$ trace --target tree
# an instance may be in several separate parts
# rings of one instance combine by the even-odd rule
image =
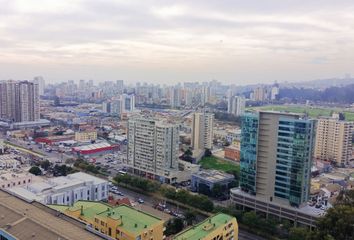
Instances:
[[[172,219],[171,219],[167,222],[166,227],[165,234],[168,236],[175,234],[183,230],[184,227],[183,220],[179,218],[174,218]]]
[[[254,211],[249,211],[251,212],[247,212],[243,215],[242,220],[242,222],[246,225],[250,226],[251,227],[256,227],[258,224],[258,217]]]
[[[337,200],[336,204],[339,205],[348,205],[354,207],[354,189],[350,189],[352,190],[344,190],[340,191],[340,192],[336,199]]]
[[[304,228],[299,228],[293,227],[295,228],[291,228],[289,232],[289,238],[287,239],[292,240],[304,240],[308,239],[309,235],[309,233],[308,229]]]
[[[34,167],[31,167],[29,171],[30,173],[35,175],[36,176],[42,175],[42,173],[41,169],[37,166],[32,166]]]
[[[43,168],[46,172],[48,170],[51,164],[49,161],[50,160],[43,160],[45,161],[41,161],[40,164],[41,168]]]
[[[212,153],[210,149],[205,149],[204,157],[208,157],[212,156]]]
[[[193,223],[196,219],[196,212],[192,210],[188,209],[185,213],[184,216],[185,216],[185,220],[188,226],[189,225],[193,225]]]
[[[192,156],[193,154],[190,148],[188,148],[184,153],[185,156]]]
[[[334,207],[330,208],[325,216],[318,221],[318,227],[317,229],[319,233],[319,239],[323,239],[326,237],[332,237],[337,240],[341,240],[354,239],[354,207],[347,205],[335,205]]]

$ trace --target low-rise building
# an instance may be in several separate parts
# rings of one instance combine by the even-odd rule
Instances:
[[[214,170],[205,170],[192,174],[191,185],[191,189],[198,192],[202,190],[202,189],[212,191],[212,190],[215,185],[219,185],[223,188],[225,189],[229,189],[229,184],[233,182],[234,180],[234,176],[220,171]]]
[[[45,204],[54,204],[71,205],[79,200],[88,200],[97,201],[106,200],[108,197],[108,183],[107,181],[82,172],[78,172],[64,177],[51,178],[46,181],[39,181],[25,186],[15,187],[8,190],[10,192],[14,195],[27,201],[36,201]]]
[[[32,184],[35,177],[33,174],[26,172],[17,172],[10,170],[6,170],[8,171],[0,171],[0,189],[8,189],[21,186],[27,186],[30,184]]]
[[[187,229],[176,235],[173,239],[176,240],[212,240],[217,239],[234,240],[238,240],[238,224],[236,218],[222,213],[220,213],[215,215],[208,218],[202,222]]]
[[[85,131],[75,132],[75,141],[80,142],[89,142],[97,140],[97,131],[95,130],[87,130]]]
[[[236,161],[239,161],[240,159],[240,145],[231,145],[227,147],[225,147],[224,152],[224,158]]]
[[[0,155],[0,169],[6,169],[11,168],[15,169],[19,167],[21,164],[21,163],[18,159],[19,157],[13,154],[3,154],[5,155]]]
[[[60,144],[62,142],[68,141],[70,140],[74,140],[74,135],[70,135],[72,134],[68,135],[63,135],[43,137],[39,137],[35,139],[36,144],[37,143],[41,143],[49,145]]]
[[[75,147],[71,150],[79,155],[90,155],[101,154],[105,152],[108,153],[108,152],[112,152],[116,149],[119,148],[119,145],[112,145],[106,142],[101,142],[103,143],[98,143]]]
[[[87,224],[87,227],[97,232],[101,233],[114,239],[129,240],[134,240],[138,239],[143,240],[157,239],[156,240],[164,239],[163,232],[164,228],[162,220],[144,212],[135,209],[126,205],[120,205],[116,207],[113,207],[107,204],[101,202],[81,201],[77,201],[72,207],[57,205],[51,205],[50,207],[71,217],[79,220]]]

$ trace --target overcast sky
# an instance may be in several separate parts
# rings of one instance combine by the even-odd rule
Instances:
[[[31,79],[35,76],[42,75],[49,82],[84,79],[93,79],[98,81],[123,79],[128,82],[170,83],[181,81],[208,81],[214,79],[227,83],[239,84],[256,83],[271,83],[275,81],[300,81],[331,77],[342,77],[346,73],[352,73],[354,66],[354,0],[348,0],[204,0],[155,1],[145,0],[90,0],[86,1],[66,0],[0,0],[0,79]]]

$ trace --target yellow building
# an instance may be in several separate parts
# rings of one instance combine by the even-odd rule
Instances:
[[[97,140],[97,131],[83,131],[81,132],[75,132],[75,141],[82,142],[87,142]]]
[[[163,234],[164,228],[162,220],[158,218],[128,206],[124,205],[113,207],[107,204],[99,202],[83,201],[78,201],[72,207],[60,205],[50,205],[50,207],[71,217],[75,218],[88,224],[93,229],[112,238],[119,240],[134,240],[138,239],[145,240],[161,240],[164,238]]]
[[[230,240],[238,240],[238,226],[236,218],[222,213],[219,213],[211,217],[210,217],[202,222],[189,228],[178,234],[174,238],[174,240],[213,240],[217,239]]]

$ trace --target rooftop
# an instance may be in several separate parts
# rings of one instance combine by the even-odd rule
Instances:
[[[193,174],[193,176],[195,176],[208,181],[211,182],[216,182],[221,181],[227,179],[233,179],[234,177],[233,175],[225,173],[220,171],[214,170],[204,170]]]
[[[51,214],[51,210],[43,205],[39,207],[34,204],[27,203],[5,192],[0,190],[0,228],[4,229],[9,234],[19,240],[31,240],[29,239],[38,240],[79,240],[83,239],[92,240],[99,239],[99,237],[88,232],[80,227]]]
[[[70,211],[74,211],[79,210],[82,206],[83,211],[83,215],[87,218],[92,219],[97,215],[109,217],[113,219],[120,219],[121,217],[123,223],[121,227],[129,232],[134,233],[143,231],[144,229],[161,222],[162,220],[158,218],[143,212],[135,209],[126,205],[120,205],[116,207],[113,207],[107,204],[101,202],[83,201],[78,201],[71,207],[60,205],[50,205],[50,207],[58,211],[65,213],[66,210]]]
[[[102,142],[102,143],[91,144],[77,147],[74,148],[75,151],[83,151],[99,149],[104,148],[111,147],[111,145],[110,144],[106,142]]]
[[[234,217],[221,213],[219,213],[215,215],[208,218],[202,222],[185,230],[174,237],[174,240],[187,240],[192,239],[197,240],[202,239],[213,231],[221,226],[223,226],[233,218]]]

